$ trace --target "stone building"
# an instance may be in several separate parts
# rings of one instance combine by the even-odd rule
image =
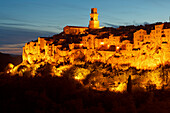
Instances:
[[[99,26],[99,22],[98,17],[97,8],[91,8],[91,12],[90,16],[89,27],[74,26],[68,26],[64,27],[64,33],[67,34],[74,34],[72,35],[85,34],[86,32],[86,30],[91,29],[99,29],[100,27]]]
[[[121,41],[121,36],[114,36],[114,34],[110,34],[107,36],[100,37],[96,35],[92,34],[87,34],[80,37],[81,40],[78,44],[77,42],[69,43],[68,44],[67,39],[59,38],[57,41],[52,38],[39,37],[37,41],[27,42],[23,48],[23,61],[28,61],[29,63],[33,63],[37,62],[44,61],[55,64],[58,63],[69,61],[72,63],[76,62],[77,58],[84,55],[85,61],[89,61],[93,62],[98,61],[113,65],[118,64],[129,64],[134,67],[142,69],[146,69],[155,68],[156,66],[170,62],[170,26],[168,29],[164,24],[155,25],[155,27],[148,35],[146,30],[142,29],[138,30],[133,33],[133,43],[128,39]],[[97,10],[96,8],[92,8],[90,18],[89,27],[84,27],[66,26],[64,29],[64,35],[70,34],[75,35],[80,34],[84,34],[86,29],[99,29],[99,24]],[[64,45],[69,45],[67,46]]]

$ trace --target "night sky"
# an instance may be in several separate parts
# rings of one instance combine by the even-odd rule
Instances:
[[[62,31],[64,26],[68,25],[77,26],[88,26],[89,19],[90,9],[94,7],[98,8],[99,18],[100,22],[100,26],[104,26],[108,27],[124,25],[138,25],[147,23],[164,22],[168,22],[170,14],[170,0],[1,0],[0,3],[0,52],[14,54],[21,54],[22,48],[26,42],[33,40],[37,40],[38,36],[51,36]]]

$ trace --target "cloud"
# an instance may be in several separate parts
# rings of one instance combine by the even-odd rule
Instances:
[[[0,16],[1,14],[0,19],[2,21],[6,20],[4,21],[9,21],[22,22],[28,22],[25,20],[16,18],[11,16],[11,15],[4,13],[0,12]]]
[[[59,30],[62,30],[62,27],[58,26],[50,25],[37,25],[26,23],[0,23],[0,27],[1,25],[4,26],[10,26],[8,27],[17,26],[15,27],[19,26],[23,26],[36,27],[42,27],[55,28]]]
[[[151,23],[148,22],[144,22],[140,23],[135,21],[131,22],[134,23],[132,24],[136,26],[141,25],[146,25]]]
[[[10,44],[0,45],[0,49],[1,51],[1,47],[6,48],[14,48],[23,47],[25,43],[20,43],[16,44]]]
[[[151,24],[148,22],[138,22],[134,21],[131,23],[127,23],[129,22],[120,23],[119,25],[111,24],[113,23],[103,22],[103,25],[101,26],[111,27],[115,28],[119,28],[119,26],[123,26],[136,25],[134,26],[144,25]]]
[[[125,26],[134,25],[135,26],[144,25],[151,24],[148,22],[136,22],[135,20],[131,22],[124,22],[120,23],[119,27],[120,26]]]
[[[16,44],[8,44],[0,45],[0,52],[5,53],[16,54],[20,54],[21,56],[22,51],[22,47],[23,47],[25,43],[20,43]]]
[[[35,31],[52,32],[50,31],[54,32],[56,31],[60,32],[64,29],[60,26],[50,25],[45,25],[41,24],[37,25],[28,23],[17,22],[13,23],[15,22],[11,23],[7,23],[3,22],[5,23],[0,23],[0,28],[1,26],[8,27],[14,27],[12,28],[16,27],[14,28],[27,29],[31,29],[29,30],[33,29],[32,30],[34,29]]]
[[[38,40],[36,39],[40,36],[41,37],[48,37],[53,35],[57,33],[45,31],[34,30],[28,29],[24,29],[12,27],[8,27],[0,26],[0,52],[12,54],[21,54],[22,52],[22,48],[26,42],[28,42],[32,40]]]
[[[22,53],[22,50],[10,50],[6,51],[0,51],[0,52],[8,54],[19,55],[23,54]]]
[[[105,22],[103,24],[110,27],[117,28],[120,26],[113,24]]]
[[[0,23],[0,25],[11,26],[28,26],[35,27],[39,27],[41,26],[31,24],[21,23]]]
[[[64,29],[60,26],[48,25],[44,27],[55,28],[59,30],[63,30]]]

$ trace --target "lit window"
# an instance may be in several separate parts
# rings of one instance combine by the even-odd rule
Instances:
[[[118,46],[116,47],[117,51],[120,47]]]
[[[81,46],[83,46],[82,42],[80,45]]]
[[[99,43],[102,45],[104,45],[104,42]]]

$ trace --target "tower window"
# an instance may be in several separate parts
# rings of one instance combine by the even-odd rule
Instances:
[[[91,20],[94,20],[92,17]]]

